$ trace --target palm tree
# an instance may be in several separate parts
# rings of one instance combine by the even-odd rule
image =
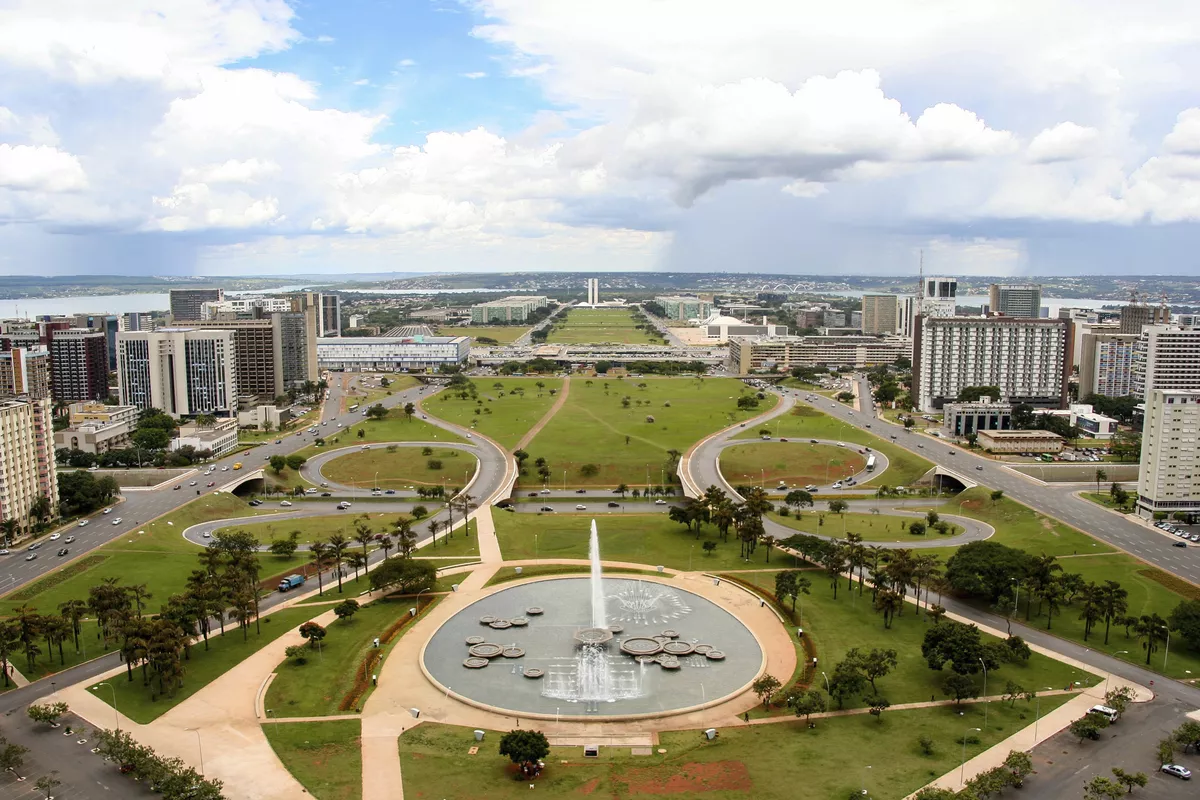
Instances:
[[[1065,592],[1061,583],[1057,580],[1052,580],[1042,588],[1040,596],[1046,602],[1047,610],[1047,630],[1051,630],[1052,617],[1060,608],[1063,601]]]
[[[1103,599],[1103,588],[1090,582],[1080,591],[1081,603],[1081,609],[1080,618],[1085,622],[1084,635],[1084,642],[1086,642],[1094,624],[1101,620],[1104,616]]]
[[[427,528],[432,536],[432,543],[435,548],[437,545],[437,534],[441,528],[441,524],[438,520],[434,519],[429,522]]]
[[[1110,626],[1112,622],[1122,617],[1127,611],[1127,603],[1128,591],[1121,587],[1119,583],[1108,579],[1101,588],[1101,601],[1103,617],[1106,625],[1104,643],[1108,644]]]
[[[330,554],[328,545],[324,542],[319,540],[313,542],[309,548],[309,557],[314,566],[318,580],[319,592],[319,596],[323,596],[323,588],[322,573],[326,566],[328,566]]]
[[[413,522],[410,518],[404,517],[400,517],[396,523],[395,534],[398,553],[402,558],[409,558],[416,548],[417,540],[416,534],[413,530]]]
[[[4,547],[6,548],[10,546],[12,539],[16,536],[20,529],[20,523],[15,519],[9,518],[0,522],[0,530],[3,534],[4,540]]]
[[[233,594],[230,598],[231,607],[228,612],[231,619],[238,622],[243,631],[244,642],[248,639],[248,630],[250,618],[254,615],[254,593],[243,591]]]
[[[1167,622],[1158,613],[1147,615],[1142,615],[1133,626],[1136,636],[1142,641],[1143,647],[1146,651],[1146,665],[1150,664],[1151,656],[1158,648],[1158,642],[1164,640],[1167,629]]]
[[[71,623],[76,652],[79,652],[79,638],[81,631],[81,621],[87,610],[87,605],[84,601],[77,599],[71,599],[60,604],[59,607],[60,614]]]
[[[336,568],[338,581],[338,593],[343,593],[342,578],[342,564],[344,553],[348,543],[347,539],[339,533],[335,533],[328,538],[327,542],[329,555],[332,557]]]
[[[892,590],[886,589],[879,592],[874,601],[874,607],[883,613],[885,629],[890,628],[892,617],[904,606],[904,601],[900,594]]]
[[[364,570],[367,565],[367,558],[363,553],[355,552],[347,553],[346,560],[347,564],[354,570],[356,584],[359,580],[359,574],[360,568]]]
[[[474,498],[469,494],[462,492],[456,497],[460,512],[464,520],[464,535],[470,536],[470,513],[478,506]]]
[[[389,534],[385,534],[380,540],[380,548],[384,553],[384,559],[387,559],[390,551],[394,546],[394,542]]]
[[[368,523],[360,518],[355,523],[355,530],[354,541],[358,542],[362,548],[362,554],[365,559],[368,555],[368,546],[372,539],[373,534]]]
[[[1105,481],[1107,478],[1107,472],[1102,468],[1098,468],[1095,470],[1096,492],[1098,495],[1100,491],[1099,487],[1101,482]]]
[[[133,598],[136,607],[137,615],[141,617],[142,611],[142,605],[144,600],[154,597],[148,590],[147,584],[143,583],[127,587],[128,592]]]

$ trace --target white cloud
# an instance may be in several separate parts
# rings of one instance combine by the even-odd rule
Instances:
[[[1048,163],[1080,159],[1092,154],[1092,149],[1101,136],[1097,128],[1080,126],[1068,120],[1038,133],[1029,144],[1026,154],[1029,160],[1036,163]]]
[[[487,77],[487,73],[485,72],[475,71],[477,72],[471,72],[463,73],[461,77],[472,80],[481,79]]]
[[[253,183],[260,179],[278,174],[281,170],[280,165],[272,161],[261,161],[256,158],[244,160],[229,160],[219,164],[213,164],[196,168],[188,167],[183,170],[183,178],[189,182],[210,184],[233,183]]]
[[[398,66],[402,68],[407,68],[411,67],[416,66],[417,62],[414,60],[409,58],[405,58],[398,62]]]
[[[1171,153],[1191,155],[1200,155],[1200,108],[1190,108],[1179,114],[1175,125],[1164,141],[1164,149]]]
[[[18,190],[48,192],[69,192],[83,189],[87,183],[86,175],[79,161],[75,156],[52,147],[0,144],[0,187]]]
[[[365,86],[370,85],[371,81],[369,80],[371,79],[364,78],[353,81],[353,86]]]

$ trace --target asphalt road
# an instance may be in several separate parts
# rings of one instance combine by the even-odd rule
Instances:
[[[890,462],[883,453],[873,451],[868,454],[862,446],[850,445],[836,440],[771,438],[741,439],[734,438],[744,431],[737,430],[729,433],[713,441],[706,449],[706,456],[715,448],[718,461],[716,466],[717,472],[722,475],[719,464],[721,450],[734,446],[760,444],[820,444],[832,447],[848,448],[868,457],[873,455],[877,461],[873,473],[864,469],[848,477],[855,482],[845,486],[842,481],[836,481],[839,485],[835,488],[827,477],[824,483],[816,485],[819,491],[836,497],[837,493],[861,494],[864,490],[872,491],[874,487],[864,487],[855,485],[886,472]],[[777,487],[765,486],[768,491],[784,491]],[[755,476],[751,475],[744,476],[746,480],[754,481]],[[793,486],[789,488],[804,488],[799,486]]]
[[[322,470],[330,462],[337,458],[362,451],[365,446],[374,449],[385,449],[390,446],[401,448],[421,448],[425,447],[460,450],[477,459],[484,458],[491,459],[486,469],[503,474],[505,454],[485,446],[485,453],[477,445],[437,441],[415,442],[386,442],[367,445],[354,444],[323,451],[309,460],[300,470],[301,477],[315,486],[322,486],[324,491],[329,491],[341,497],[372,496],[372,489],[356,487],[338,483],[325,476]],[[389,496],[419,497],[415,491],[402,489]],[[405,453],[415,461],[424,458],[418,453]],[[481,482],[486,483],[491,474],[480,474]],[[467,481],[457,480],[453,485],[464,486]],[[436,425],[440,422],[435,419],[426,421]],[[476,495],[473,485],[471,494]]]

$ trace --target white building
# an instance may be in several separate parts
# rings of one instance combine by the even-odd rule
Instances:
[[[292,301],[287,298],[279,298],[260,296],[250,297],[225,299],[218,301],[208,301],[201,304],[200,320],[212,320],[231,317],[243,317],[252,316],[258,313],[265,313],[287,312],[292,310]]]
[[[975,386],[996,386],[1001,390],[999,399],[1012,404],[1028,403],[1035,406],[1061,408],[1066,406],[1071,359],[1070,321],[1057,319],[951,317],[947,318],[920,316],[917,320],[913,352],[913,392],[916,408],[927,414],[957,399],[962,389]]]
[[[1104,440],[1110,439],[1117,429],[1118,420],[1094,411],[1093,405],[1087,404],[1072,404],[1066,409],[1058,409],[1042,410],[1038,413],[1059,417],[1067,419],[1070,425],[1078,427],[1084,437]]]
[[[949,277],[931,277],[923,279],[923,293],[917,313],[929,317],[953,317],[956,313],[957,279]]]
[[[238,442],[238,420],[231,418],[218,420],[212,427],[202,427],[193,422],[181,425],[176,436],[170,443],[170,449],[174,451],[186,446],[191,446],[197,451],[211,450],[213,458],[220,458],[236,449]]]
[[[879,338],[871,336],[733,336],[729,343],[730,368],[734,373],[743,374],[775,368],[785,372],[796,366],[815,367],[843,367],[864,368],[882,364],[892,364],[900,356],[911,356],[911,341],[900,337]]]
[[[1146,396],[1146,410],[1143,430],[1137,507],[1140,514],[1150,516],[1157,512],[1200,512],[1200,452],[1197,445],[1200,432],[1200,392],[1163,389],[1151,389]]]
[[[1134,346],[1133,357],[1133,379],[1132,394],[1148,399],[1150,392],[1155,389],[1200,390],[1200,328],[1188,328],[1172,325],[1146,325]]]
[[[1135,348],[1139,338],[1136,334],[1118,334],[1119,327],[1113,324],[1103,331],[1095,330],[1102,326],[1091,326],[1093,331],[1083,334],[1080,347],[1079,368],[1079,398],[1086,398],[1090,393],[1111,397],[1123,397],[1134,393],[1134,378],[1133,369]]]
[[[234,331],[218,329],[165,328],[152,332],[122,332],[118,334],[118,386],[121,404],[135,406],[140,409],[157,408],[176,417],[209,414],[224,416],[236,416],[238,391]]]
[[[89,402],[71,404],[69,408],[69,427],[55,432],[54,437],[56,448],[76,449],[84,452],[96,454],[127,448],[137,424],[138,409],[132,406],[110,406],[100,403]]]
[[[729,340],[731,336],[786,336],[788,332],[788,326],[768,324],[764,316],[761,324],[740,320],[736,318],[718,314],[714,314],[699,323],[699,327],[704,333],[706,341],[713,343],[721,343]]]
[[[594,306],[599,304],[599,286],[598,279],[594,278],[590,278],[586,280],[587,296],[587,304]]]
[[[470,353],[470,337],[415,336],[411,337],[355,337],[325,338],[317,340],[318,363],[321,369],[348,371],[421,371],[435,369],[444,365],[459,365],[466,361]]]
[[[0,400],[0,519],[14,519],[20,523],[22,530],[28,530],[30,523],[30,509],[40,496],[50,500],[52,515],[58,513],[58,489],[52,433],[52,405],[49,399],[21,399]]]

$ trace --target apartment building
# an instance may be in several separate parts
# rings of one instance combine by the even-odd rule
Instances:
[[[773,368],[785,371],[797,366],[816,367],[845,367],[864,368],[882,364],[891,364],[902,355],[908,357],[911,351],[911,341],[900,337],[881,338],[862,336],[732,336],[729,341],[729,361],[731,371],[738,374],[769,370]]]
[[[1146,325],[1165,325],[1171,323],[1171,312],[1166,306],[1156,306],[1139,303],[1132,303],[1122,307],[1120,311],[1120,333],[1127,334],[1140,334]]]
[[[44,347],[36,346],[30,348],[16,347],[0,352],[0,397],[10,397],[25,396],[37,399],[47,399],[51,397],[51,372],[49,352]]]
[[[991,284],[989,288],[989,304],[992,313],[1004,316],[1024,318],[1036,318],[1040,316],[1042,292],[1041,286],[1036,284]]]
[[[930,277],[923,279],[923,296],[920,301],[916,314],[928,317],[953,317],[956,313],[957,279],[950,277]]]
[[[1110,330],[1085,333],[1082,338],[1079,366],[1079,397],[1084,398],[1091,394],[1113,397],[1123,397],[1134,393],[1134,353],[1139,337],[1135,334],[1120,334],[1117,326],[1105,326]]]
[[[895,334],[900,333],[901,321],[901,307],[900,296],[893,294],[864,294],[862,298],[861,319],[861,329],[863,334]]]
[[[1001,392],[1000,400],[1013,404],[1027,403],[1035,406],[1059,408],[1066,406],[1071,359],[1071,321],[1066,319],[931,317],[921,316],[917,318],[913,354],[913,393],[916,407],[925,414],[940,409],[945,403],[955,401],[963,388],[971,386],[998,386]]]
[[[105,331],[86,328],[73,328],[55,332],[49,343],[53,399],[58,403],[71,403],[108,398],[109,392],[109,360],[107,336]]]
[[[252,319],[231,319],[190,322],[188,327],[199,330],[230,330],[234,335],[238,390],[243,398],[269,401],[281,395],[288,389],[319,378],[316,357],[318,313],[315,305],[303,309],[269,313]]]
[[[1137,506],[1139,514],[1149,517],[1157,512],[1178,513],[1200,512],[1200,401],[1200,392],[1169,389],[1151,388],[1146,395],[1146,409],[1143,429]]]
[[[236,416],[238,395],[235,331],[223,329],[190,328],[165,328],[152,332],[121,332],[118,337],[118,386],[121,405],[133,405],[139,409],[156,408],[177,417],[204,414]]]
[[[1188,328],[1172,325],[1146,325],[1134,343],[1132,362],[1132,382],[1131,393],[1142,398],[1148,398],[1150,392],[1155,389],[1200,390],[1200,328]]]
[[[318,337],[341,337],[341,323],[340,296],[332,294],[321,294]]]
[[[25,397],[0,400],[0,519],[13,519],[19,521],[22,530],[28,531],[32,522],[29,514],[40,497],[46,497],[50,503],[50,516],[57,514],[58,500],[57,474],[54,461],[52,429],[52,404],[49,398],[36,399]]]

